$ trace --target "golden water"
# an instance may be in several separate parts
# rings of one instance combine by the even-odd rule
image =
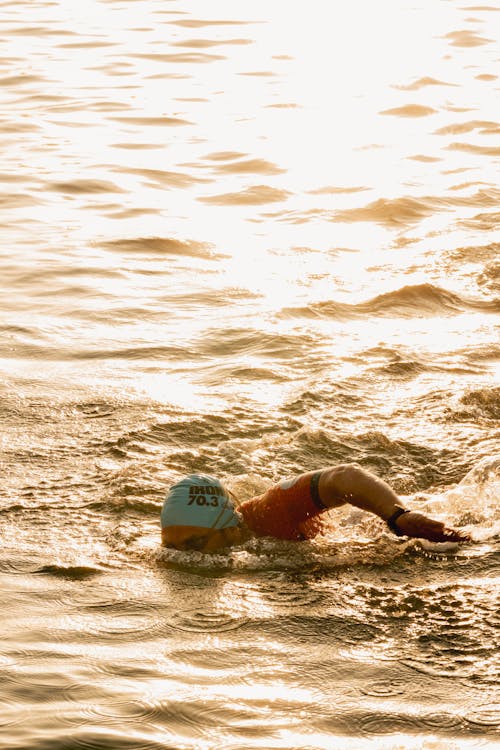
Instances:
[[[295,4],[271,0],[246,3],[223,0],[52,0],[1,3],[0,89],[2,321],[0,326],[2,450],[0,583],[2,588],[0,746],[11,750],[124,749],[385,749],[452,750],[496,747],[500,724],[498,611],[500,446],[499,329],[499,5],[439,0]],[[470,530],[475,542],[452,554],[391,537],[378,520],[348,509],[333,514],[327,536],[300,545],[259,540],[214,557],[161,550],[157,521],[166,485],[183,474],[201,470],[221,477],[243,498],[281,477],[341,461],[357,461],[388,479],[410,504]]]

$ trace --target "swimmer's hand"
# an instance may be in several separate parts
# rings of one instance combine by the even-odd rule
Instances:
[[[436,521],[418,512],[410,511],[400,515],[397,519],[397,526],[400,530],[402,534],[409,537],[425,539],[432,542],[464,542],[471,541],[471,536],[465,532],[445,526],[442,522]]]

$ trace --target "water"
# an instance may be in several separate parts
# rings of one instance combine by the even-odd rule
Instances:
[[[437,1],[324,3],[126,0],[1,2],[4,31],[0,48],[2,321],[0,330],[2,450],[0,582],[2,590],[0,745],[11,750],[125,749],[230,750],[470,749],[499,747],[499,368],[498,5]],[[391,536],[380,521],[348,507],[331,514],[326,536],[301,544],[255,540],[218,556],[161,549],[158,518],[166,485],[183,474],[202,470],[223,478],[242,499],[293,473],[353,459],[382,475],[413,505],[473,533],[474,543],[449,551]]]

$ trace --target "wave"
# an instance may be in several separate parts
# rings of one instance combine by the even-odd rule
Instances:
[[[411,118],[428,116],[437,112],[434,108],[427,106],[416,104],[410,104],[381,111],[380,114],[385,115],[390,115],[402,117],[407,117]]]
[[[486,265],[477,280],[479,285],[483,286],[495,291],[500,291],[500,262],[498,261],[493,262],[493,263]]]
[[[477,362],[484,362],[500,360],[500,345],[490,344],[468,347],[460,352],[458,353],[463,353],[467,361],[474,363]]]
[[[308,191],[312,195],[325,195],[344,194],[348,194],[362,192],[370,189],[365,186],[345,186],[343,187],[330,185]]]
[[[203,157],[204,160],[207,160],[217,162],[231,161],[245,157],[247,154],[242,152],[224,151],[219,152],[213,152],[208,154]]]
[[[425,87],[430,86],[445,86],[449,87],[457,86],[457,84],[451,83],[444,81],[439,80],[431,77],[423,77],[415,81],[410,84],[404,85],[396,85],[393,87],[399,90],[408,91],[418,90]]]
[[[459,142],[455,142],[448,145],[447,149],[455,151],[459,151],[481,155],[496,157],[500,156],[500,146],[484,146]]]
[[[458,406],[450,410],[450,416],[453,421],[470,421],[475,422],[486,419],[495,421],[500,419],[500,387],[485,387],[477,389],[468,389],[460,398]]]
[[[363,221],[371,221],[392,226],[403,225],[420,221],[442,208],[442,200],[428,197],[419,198],[411,197],[403,197],[395,199],[380,199],[361,207],[341,210],[334,212],[333,218],[338,221],[350,222]]]
[[[158,117],[132,116],[128,116],[112,117],[108,118],[110,121],[117,122],[127,125],[136,125],[142,128],[150,126],[157,127],[177,127],[187,125],[194,125],[191,121],[184,120],[180,118],[175,118],[164,116]]]
[[[209,243],[190,240],[181,240],[173,238],[152,236],[154,237],[138,237],[117,239],[108,241],[101,244],[102,247],[112,251],[126,253],[138,253],[150,255],[170,255],[201,258],[210,260],[224,258],[228,256],[213,252],[213,246]]]
[[[237,46],[253,44],[252,39],[242,38],[233,38],[231,39],[190,39],[173,42],[171,46],[178,47],[183,47],[199,49],[202,48],[209,48],[224,45],[237,45]]]
[[[486,245],[471,245],[454,249],[449,252],[448,255],[453,264],[474,263],[483,263],[496,260],[500,255],[500,242],[494,242]]]
[[[478,214],[471,218],[460,221],[460,225],[470,229],[488,232],[489,231],[497,230],[500,223],[500,212],[496,211],[494,212],[486,212]]]
[[[129,55],[132,58],[141,59],[161,63],[176,63],[187,64],[212,63],[217,61],[226,60],[225,56],[218,54],[211,54],[196,52],[186,53],[137,53]]]
[[[197,198],[201,202],[211,204],[224,206],[231,205],[260,205],[285,201],[290,197],[291,193],[285,190],[275,188],[265,185],[257,185],[238,192],[207,196]]]
[[[112,170],[116,173],[131,175],[136,175],[146,179],[145,185],[155,188],[157,187],[166,188],[174,188],[178,189],[187,188],[197,184],[209,182],[211,181],[203,178],[197,178],[185,173],[154,169],[126,167],[117,167]]]
[[[249,159],[247,160],[239,161],[223,164],[215,168],[215,171],[221,174],[259,174],[272,175],[281,174],[287,171],[268,161],[263,159]]]
[[[423,196],[415,197],[405,196],[393,199],[382,198],[378,200],[361,207],[346,209],[334,212],[333,219],[346,222],[367,221],[372,221],[390,226],[395,226],[418,222],[437,211],[441,211],[459,207],[497,207],[500,197],[500,190],[493,187],[488,187],[468,196]],[[470,146],[471,150],[480,149],[484,147]],[[455,144],[447,147],[452,148]],[[469,148],[465,143],[466,149]]]
[[[477,310],[494,313],[500,311],[500,299],[487,300],[470,299],[431,284],[427,283],[418,285],[408,285],[392,292],[383,293],[365,302],[354,304],[341,303],[333,301],[318,302],[307,306],[292,308],[283,308],[282,315],[287,316],[336,318],[340,320],[359,316],[372,315],[383,317],[404,317],[408,318],[446,314],[457,314],[466,310]]]
[[[302,333],[297,335],[272,334],[258,329],[237,328],[233,329],[219,329],[206,330],[202,339],[196,343],[196,351],[201,354],[216,357],[256,354],[268,358],[293,359],[301,355],[306,356],[309,351],[317,345],[318,337]]]
[[[69,565],[47,564],[41,566],[32,572],[34,573],[48,575],[59,578],[77,581],[86,580],[101,574],[104,571],[100,568],[92,566],[78,565]]]
[[[152,360],[185,361],[187,356],[191,356],[195,354],[182,347],[168,346],[151,346],[145,346],[129,347],[121,349],[94,349],[86,351],[75,352],[67,356],[73,360],[114,359],[138,360],[143,359]]]
[[[56,182],[47,185],[47,189],[68,194],[90,194],[125,193],[127,191],[110,181],[86,179],[75,179],[70,181]]]
[[[500,130],[499,122],[483,120],[472,120],[466,122],[456,123],[442,127],[435,131],[435,134],[442,135],[458,134],[467,133],[477,129],[481,135],[493,134],[497,134]]]
[[[187,358],[202,358],[193,351],[182,347],[168,346],[132,346],[120,348],[93,348],[75,350],[70,347],[65,349],[60,346],[56,347],[42,344],[17,342],[13,347],[11,340],[0,345],[0,355],[6,359],[31,359],[60,361],[120,360],[118,359],[131,360],[166,361],[185,362]],[[89,315],[88,318],[94,321],[99,317],[95,315]],[[109,320],[109,314],[102,317]]]
[[[170,21],[167,23],[186,28],[202,28],[214,26],[223,26],[248,25],[253,21],[235,20],[197,19],[193,19],[178,19]]]
[[[445,35],[444,38],[450,40],[450,45],[457,47],[473,47],[485,45],[492,43],[494,40],[489,38],[481,37],[470,30],[460,30],[452,32]]]

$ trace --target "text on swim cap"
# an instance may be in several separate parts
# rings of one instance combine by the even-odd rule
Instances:
[[[191,495],[195,494],[214,495],[220,496],[225,494],[224,490],[220,487],[208,486],[199,486],[191,485],[189,489],[189,494]]]
[[[189,499],[187,505],[191,505],[195,503],[200,506],[207,505],[214,507],[218,507],[219,505],[218,496],[225,496],[224,489],[210,486],[191,486],[189,490]],[[212,497],[208,498],[204,495],[211,495]]]

